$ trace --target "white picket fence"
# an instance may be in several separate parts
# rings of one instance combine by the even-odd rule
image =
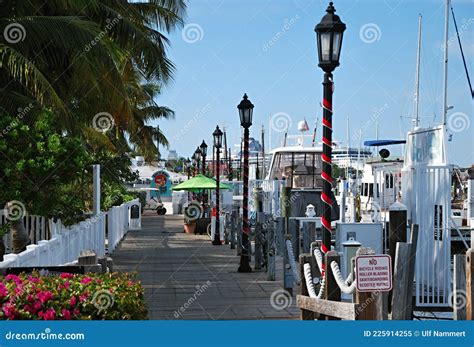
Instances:
[[[51,235],[51,229],[53,228],[51,219],[48,221],[45,217],[41,216],[31,215],[27,215],[22,218],[25,229],[32,243],[36,243],[42,240],[48,240]],[[4,243],[6,248],[6,253],[10,253],[12,250],[12,243],[11,234],[7,233],[3,238]],[[0,226],[5,224],[9,221],[6,218],[4,210],[0,208]]]
[[[140,204],[138,198],[116,207],[112,207],[108,212],[102,212],[97,215],[70,227],[63,227],[59,222],[53,225],[50,240],[41,240],[34,244],[28,245],[26,250],[18,254],[5,254],[3,262],[0,262],[0,268],[17,267],[46,266],[57,266],[73,262],[77,260],[82,250],[94,250],[98,256],[104,256],[108,246],[108,253],[112,252],[130,228],[130,210],[132,205],[136,204]]]

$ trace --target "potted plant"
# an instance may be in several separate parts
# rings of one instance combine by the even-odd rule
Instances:
[[[196,231],[196,224],[197,220],[201,217],[202,213],[202,208],[199,202],[193,201],[185,208],[184,213],[184,229],[185,233],[195,233]]]
[[[184,221],[184,232],[188,234],[191,234],[195,232],[196,224],[196,220],[192,219],[190,219],[185,216]]]

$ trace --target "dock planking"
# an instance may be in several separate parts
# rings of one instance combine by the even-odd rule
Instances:
[[[277,281],[268,281],[265,269],[251,273],[237,273],[239,258],[235,249],[230,249],[229,245],[213,246],[207,235],[192,235],[183,233],[183,216],[168,216],[144,215],[142,219],[142,229],[129,232],[112,255],[115,271],[128,272],[136,271],[144,289],[150,319],[238,320],[297,319],[299,314],[294,297],[290,305],[277,306],[280,301],[272,305],[271,299],[272,293],[279,293],[282,288],[282,264],[281,257],[277,257]]]

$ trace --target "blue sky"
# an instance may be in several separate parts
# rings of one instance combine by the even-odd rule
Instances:
[[[171,149],[188,158],[204,138],[208,144],[212,143],[212,132],[217,124],[227,127],[229,147],[239,141],[240,131],[237,107],[245,91],[254,105],[254,123],[250,134],[259,138],[262,124],[268,130],[273,115],[272,147],[278,144],[284,133],[277,126],[291,118],[290,133],[296,133],[297,122],[305,118],[313,129],[317,116],[321,121],[322,73],[317,64],[314,27],[325,12],[329,1],[309,0],[196,0],[189,3],[185,27],[170,34],[171,45],[168,52],[177,69],[174,81],[165,87],[158,101],[176,111],[176,119],[159,121],[169,139]],[[335,71],[334,114],[333,119],[334,139],[346,143],[347,121],[349,116],[351,145],[358,146],[357,134],[362,131],[362,140],[375,138],[375,123],[379,123],[379,138],[401,138],[410,127],[413,108],[418,18],[420,12],[423,16],[423,42],[421,66],[420,107],[421,121],[423,126],[441,122],[444,0],[396,1],[340,0],[333,2],[338,14],[346,25],[341,55],[341,65]],[[473,106],[451,18],[450,24],[448,104],[455,106],[447,115],[455,130],[448,148],[450,162],[465,166],[474,163],[474,131]],[[474,7],[472,1],[452,0],[470,73],[473,79],[474,33]],[[401,152],[401,147],[393,147],[393,153]]]

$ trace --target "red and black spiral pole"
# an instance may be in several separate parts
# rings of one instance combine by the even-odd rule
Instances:
[[[322,162],[322,168],[323,190],[321,195],[321,199],[323,202],[323,212],[322,219],[323,237],[321,245],[321,250],[324,255],[331,249],[331,237],[332,233],[331,222],[332,206],[333,202],[331,198],[332,182],[332,88],[332,73],[325,73],[324,76],[323,89],[324,87],[322,104],[323,110],[323,118],[322,122],[323,128],[323,134],[322,141],[323,145]],[[323,271],[325,270],[324,263],[323,264]]]
[[[336,11],[332,2],[330,2],[325,14],[315,28],[317,36],[317,45],[319,62],[318,66],[324,71],[323,92],[323,99],[322,103],[323,111],[323,136],[322,140],[323,144],[322,165],[323,190],[321,196],[323,203],[323,211],[322,220],[323,238],[321,246],[322,253],[325,254],[331,249],[331,240],[332,230],[331,226],[333,201],[331,192],[332,190],[332,119],[333,109],[332,105],[333,83],[333,78],[332,73],[339,64],[340,53],[341,49],[343,36],[346,26],[335,13]],[[324,277],[325,265],[323,262],[323,275]]]

